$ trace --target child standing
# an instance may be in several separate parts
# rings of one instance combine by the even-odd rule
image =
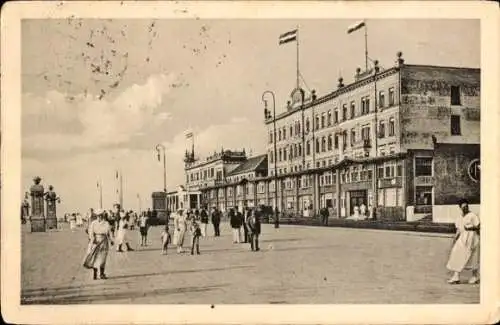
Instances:
[[[162,254],[165,255],[167,254],[168,244],[171,243],[171,236],[169,232],[169,228],[168,224],[166,224],[164,229],[161,234],[162,248]]]

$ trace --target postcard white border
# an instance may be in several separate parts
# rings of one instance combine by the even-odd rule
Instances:
[[[295,324],[340,323],[345,324],[358,323],[429,323],[438,324],[491,323],[498,320],[499,274],[500,221],[499,212],[499,166],[500,133],[498,129],[500,113],[498,89],[499,67],[499,10],[496,4],[471,1],[417,2],[314,2],[310,1],[240,2],[119,2],[84,2],[70,1],[34,2],[8,2],[2,7],[1,26],[1,133],[2,137],[1,166],[2,180],[1,203],[1,289],[2,315],[6,322],[31,324],[82,323],[218,323],[284,323]],[[370,18],[392,18],[481,19],[481,152],[483,177],[481,185],[482,199],[481,208],[482,216],[481,286],[480,305],[278,305],[217,305],[213,309],[208,305],[118,305],[20,306],[20,229],[18,200],[21,196],[20,119],[21,96],[20,19],[69,18],[157,18],[181,19],[190,18],[331,18]]]

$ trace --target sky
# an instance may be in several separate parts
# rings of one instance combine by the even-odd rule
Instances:
[[[114,19],[64,19],[22,20],[22,192],[29,190],[33,177],[40,176],[44,186],[52,185],[61,198],[58,214],[76,211],[84,212],[98,205],[97,181],[101,179],[104,209],[111,208],[116,199],[115,170],[122,170],[125,209],[151,208],[151,192],[163,189],[163,164],[157,160],[156,144],[166,146],[167,190],[174,190],[185,181],[182,157],[192,143],[184,137],[187,131],[194,132],[195,152],[202,159],[220,148],[245,150],[254,154],[265,153],[266,131],[263,121],[262,93],[266,90],[275,91],[277,115],[283,111],[296,82],[296,43],[278,45],[279,35],[299,26],[300,58],[299,63],[304,89],[315,89],[320,97],[335,88],[339,74],[344,78],[344,83],[352,82],[356,68],[364,66],[364,36],[363,29],[347,35],[347,28],[357,20],[331,19],[293,20],[289,19],[257,20],[234,19],[212,20],[198,19],[116,20]],[[480,33],[478,20],[380,20],[367,20],[369,57],[386,69],[394,65],[397,51],[402,51],[406,63],[480,68]]]

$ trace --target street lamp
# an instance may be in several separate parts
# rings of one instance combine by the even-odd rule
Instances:
[[[275,197],[275,208],[274,212],[275,216],[275,228],[279,228],[279,218],[277,210],[278,203],[277,188],[277,155],[276,132],[276,123],[275,100],[275,95],[273,91],[266,90],[262,95],[262,100],[265,105],[264,115],[266,120],[271,117],[270,112],[267,108],[267,101],[265,98],[266,94],[272,95],[273,109],[273,134],[274,152],[273,157],[274,155],[274,183],[275,187],[274,191]]]
[[[158,161],[161,161],[160,156],[160,151],[164,152],[163,153],[163,159],[164,183],[164,191],[166,194],[166,163],[165,150],[165,146],[161,145],[163,144],[159,144],[155,146],[157,147],[156,148]]]

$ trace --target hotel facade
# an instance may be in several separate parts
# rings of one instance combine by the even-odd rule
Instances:
[[[459,198],[468,198],[473,210],[478,210],[480,201],[480,69],[405,64],[399,51],[395,66],[382,70],[375,61],[373,69],[361,73],[359,68],[352,83],[344,85],[343,79],[339,78],[337,88],[323,96],[317,96],[314,90],[307,97],[302,89],[294,89],[285,111],[273,118],[266,109],[265,124],[267,128],[267,170],[254,173],[252,177],[231,177],[223,172],[211,182],[196,183],[203,203],[210,206],[217,206],[223,210],[259,205],[271,206],[288,215],[308,217],[316,216],[321,208],[328,207],[331,218],[344,218],[353,215],[355,207],[364,204],[374,218],[398,221],[412,221],[425,218],[437,222],[453,222],[457,212],[456,205]],[[186,164],[187,185],[196,181],[190,175],[194,166]],[[232,199],[233,193],[240,196],[240,200]],[[244,157],[239,163],[243,165],[248,158]],[[229,164],[232,169],[239,164]]]

